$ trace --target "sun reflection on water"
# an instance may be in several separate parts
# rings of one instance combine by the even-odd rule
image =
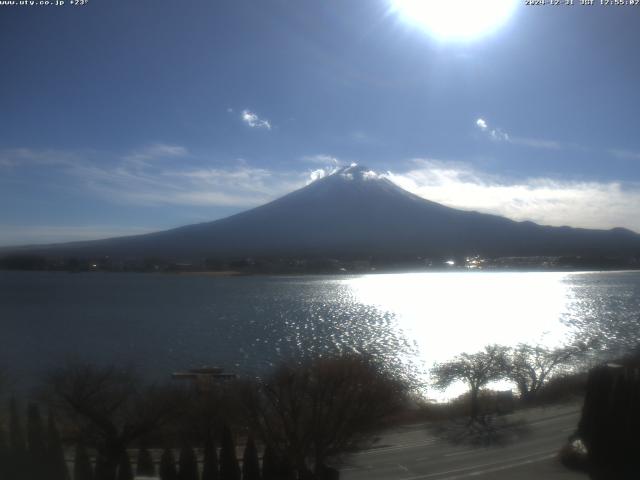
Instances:
[[[358,302],[375,306],[382,311],[393,312],[399,329],[416,344],[420,359],[428,368],[436,361],[445,361],[462,352],[473,353],[492,343],[515,345],[520,342],[538,343],[551,347],[562,344],[568,334],[568,328],[560,321],[573,300],[570,285],[566,281],[569,274],[558,272],[521,273],[461,272],[441,273],[389,274],[371,275],[344,280]],[[459,386],[447,391],[447,396],[463,392]],[[503,382],[495,387],[506,387]],[[441,397],[430,392],[430,396]]]

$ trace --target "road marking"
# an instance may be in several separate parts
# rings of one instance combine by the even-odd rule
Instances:
[[[547,455],[541,457],[523,461],[494,468],[471,472],[467,474],[460,475],[452,477],[446,477],[439,480],[454,480],[462,478],[483,475],[489,473],[506,470],[542,461],[556,457],[556,453],[551,454]]]
[[[534,425],[544,423],[553,422],[557,421],[563,417],[579,416],[580,412],[579,409],[575,411],[567,412],[560,414],[555,415],[527,422],[528,425]]]
[[[462,451],[455,452],[443,455],[445,456],[443,457],[449,457],[462,455],[470,453],[483,452],[489,450],[485,448],[484,449],[480,448],[473,448],[475,449],[470,449]]]
[[[493,471],[498,471],[544,460],[556,456],[557,452],[550,453],[548,451],[538,452],[518,457],[481,464],[428,474],[411,477],[406,477],[401,480],[422,480],[449,474],[454,474],[464,472],[468,472],[461,475],[450,477],[444,477],[439,480],[451,480],[471,476],[475,476]],[[498,466],[499,464],[511,460],[522,460],[519,462]],[[483,467],[493,467],[485,470],[475,470]],[[544,457],[535,458],[531,458],[542,455]]]
[[[367,457],[373,455],[390,453],[399,451],[405,449],[421,447],[427,447],[442,442],[442,439],[432,439],[426,442],[398,445],[372,449],[354,454],[353,458],[362,457]],[[542,438],[537,438],[529,441],[529,445],[532,447],[536,444],[544,443],[543,444],[559,442],[558,449],[566,439],[566,433],[558,432]],[[488,452],[495,451],[495,449],[484,447],[478,447],[476,448],[439,455],[441,457],[452,457],[467,454],[479,453],[483,454]],[[431,460],[435,457],[432,454],[415,458],[414,461],[419,462],[426,460]],[[524,457],[515,457],[519,459]]]
[[[370,449],[366,451],[355,454],[357,456],[369,455],[388,452],[410,448],[426,446],[436,443],[437,439],[432,439],[425,442],[417,443],[396,445],[388,447],[374,448]]]

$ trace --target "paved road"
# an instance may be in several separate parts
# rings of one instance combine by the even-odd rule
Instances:
[[[580,405],[572,405],[532,410],[525,413],[518,413],[513,416],[523,418],[529,423],[529,432],[506,446],[477,448],[466,446],[455,446],[433,436],[424,425],[418,425],[403,427],[382,435],[377,447],[352,456],[342,470],[341,479],[346,480],[452,480],[456,479],[527,480],[541,479],[558,480],[587,480],[585,475],[569,471],[562,466],[557,459],[557,452],[575,428],[579,417]]]

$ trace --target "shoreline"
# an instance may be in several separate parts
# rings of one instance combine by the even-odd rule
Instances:
[[[615,273],[619,274],[640,272],[640,268],[612,269],[537,269],[503,268],[470,269],[462,268],[438,269],[393,269],[358,271],[305,272],[251,271],[227,270],[177,271],[113,270],[100,269],[80,270],[69,270],[47,269],[34,270],[30,269],[7,269],[0,268],[0,272],[55,273],[70,273],[74,274],[83,273],[147,274],[166,275],[221,277],[232,277],[253,276],[286,277],[349,276],[378,275],[421,274],[458,274],[462,273],[475,274],[492,274],[497,273],[512,274],[516,273],[525,274],[549,273],[582,274]]]

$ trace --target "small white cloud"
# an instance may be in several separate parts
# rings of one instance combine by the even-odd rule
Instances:
[[[503,130],[499,128],[490,128],[488,122],[482,118],[478,118],[475,123],[476,125],[481,131],[486,133],[491,140],[501,142],[501,141],[510,142],[510,135]]]
[[[502,141],[509,142],[510,138],[508,134],[502,130],[500,129],[492,129],[490,132],[490,136],[493,140],[498,141]]]
[[[493,141],[506,143],[540,149],[550,149],[557,150],[565,148],[571,148],[581,150],[589,150],[577,145],[563,144],[563,143],[553,140],[522,137],[515,137],[511,135],[503,129],[498,127],[491,127],[487,121],[482,118],[478,118],[475,123],[478,128],[487,135],[487,137]]]
[[[241,113],[241,118],[243,122],[252,128],[263,128],[269,130],[272,128],[271,124],[267,119],[262,119],[256,114],[248,110],[243,110]]]
[[[306,183],[307,185],[337,172],[339,167],[335,166],[336,167],[330,167],[318,169],[309,172],[309,176]]]
[[[372,170],[362,172],[362,176],[364,180],[373,180],[381,178],[383,178],[383,175],[379,174]]]
[[[311,183],[327,176],[327,172],[323,169],[317,169],[312,171],[311,171],[309,175],[309,182],[307,183]]]

